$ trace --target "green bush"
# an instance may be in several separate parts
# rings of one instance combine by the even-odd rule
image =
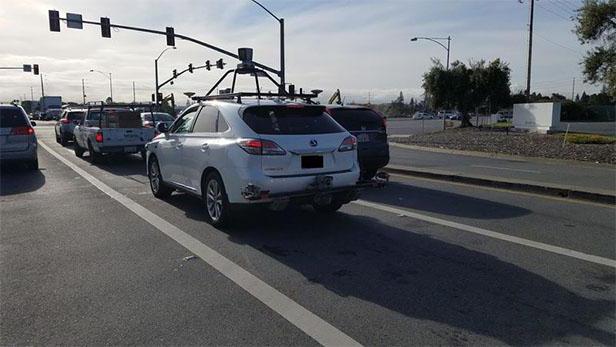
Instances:
[[[579,144],[616,144],[616,136],[608,136],[592,134],[569,134],[566,136],[566,140],[568,143]]]

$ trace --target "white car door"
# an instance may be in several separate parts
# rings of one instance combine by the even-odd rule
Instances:
[[[201,176],[204,169],[209,166],[217,167],[216,163],[212,163],[213,152],[217,151],[220,147],[220,134],[229,128],[223,120],[218,127],[219,113],[217,108],[208,104],[202,108],[196,120],[191,134],[187,134],[183,139],[184,143],[182,154],[182,160],[186,184],[197,192],[200,192],[201,186]]]
[[[157,155],[162,176],[164,180],[180,185],[186,186],[186,181],[183,174],[182,154],[184,145],[183,141],[185,136],[190,133],[195,119],[199,109],[197,105],[186,110],[174,123],[171,128],[158,143]]]

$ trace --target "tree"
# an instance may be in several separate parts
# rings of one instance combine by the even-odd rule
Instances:
[[[582,63],[585,77],[587,82],[594,83],[602,83],[607,86],[608,92],[612,98],[616,98],[616,0],[586,0],[578,12],[576,29],[575,31],[580,41],[585,44],[592,44],[596,46],[588,52]]]
[[[510,70],[508,65],[497,59],[487,64],[485,61],[471,62],[468,67],[460,61],[453,62],[450,69],[446,70],[439,61],[433,61],[433,66],[424,76],[423,86],[427,94],[431,96],[432,105],[436,108],[455,108],[462,113],[463,117],[461,127],[472,126],[468,113],[477,107],[484,106],[492,110],[509,105],[510,101]]]

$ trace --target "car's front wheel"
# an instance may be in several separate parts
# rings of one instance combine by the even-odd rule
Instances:
[[[203,200],[205,202],[208,221],[212,226],[219,227],[223,226],[228,223],[230,212],[230,206],[222,180],[219,174],[215,172],[211,172],[206,176],[202,191]]]
[[[156,157],[152,156],[149,161],[148,166],[148,176],[150,184],[151,189],[153,194],[156,198],[163,199],[168,198],[171,194],[173,190],[166,185],[162,178],[159,164]]]

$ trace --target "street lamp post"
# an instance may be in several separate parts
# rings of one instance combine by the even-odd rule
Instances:
[[[173,46],[172,47],[168,47],[163,50],[155,60],[155,99],[154,99],[157,106],[158,106],[160,101],[158,98],[159,87],[158,78],[158,61],[167,50],[172,49],[177,49],[175,48],[177,47]]]
[[[450,53],[450,48],[451,36],[449,36],[445,38],[435,37],[415,37],[410,40],[413,41],[417,41],[422,39],[431,41],[439,45],[444,48],[447,52],[447,61],[446,66],[447,70],[449,69]],[[439,41],[445,41],[443,40],[447,40],[447,46],[446,46],[442,43]]]
[[[284,19],[280,18],[275,15],[260,3],[255,0],[251,0],[259,6],[279,22],[280,28],[280,74],[279,72],[280,80],[280,93],[282,94],[286,92],[285,85],[285,55],[284,32]]]
[[[105,76],[109,79],[110,94],[110,98],[113,102],[112,82],[112,76],[111,72],[106,73],[98,70],[95,70],[91,69],[90,72],[97,72]]]

